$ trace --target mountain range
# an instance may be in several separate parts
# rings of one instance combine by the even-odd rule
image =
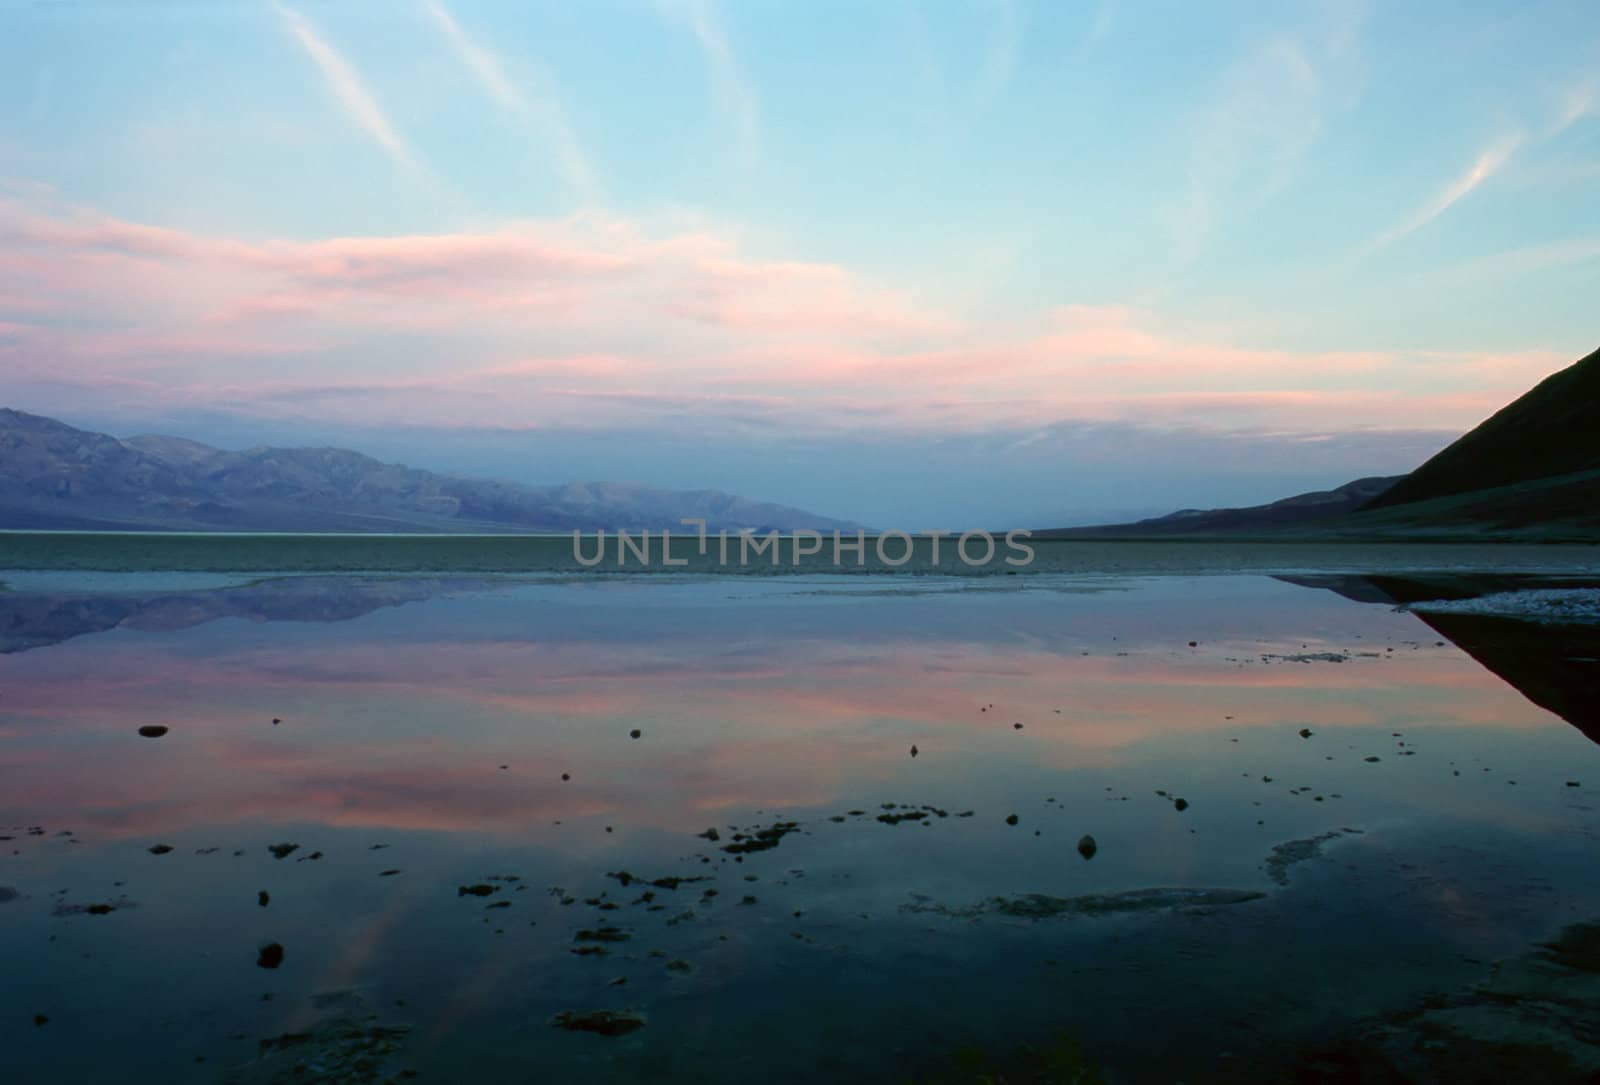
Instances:
[[[624,483],[581,483],[538,487],[450,475],[386,463],[347,449],[265,447],[228,451],[172,436],[111,437],[17,410],[0,409],[0,529],[376,532],[524,532],[679,528],[682,518],[704,518],[710,530],[855,531],[860,525],[713,490],[675,491]],[[1362,478],[1338,487],[1244,508],[1188,509],[1132,523],[1036,531],[1041,538],[1263,537],[1274,538],[1457,538],[1594,539],[1600,536],[1600,350],[1543,381],[1408,475]]]
[[[1238,536],[1344,538],[1498,538],[1595,540],[1600,537],[1600,350],[1549,377],[1407,475],[1359,479],[1332,490],[1309,493],[1254,507],[1204,510],[1192,509],[1132,523],[1036,532],[1040,537],[1121,538]]]
[[[710,530],[855,530],[858,525],[779,505],[754,501],[716,490],[675,491],[625,483],[596,482],[537,487],[437,473],[383,462],[346,449],[258,447],[231,452],[173,436],[142,436],[120,439],[21,411],[0,408],[0,528],[79,530],[161,530],[363,532],[532,532],[611,529],[681,529],[681,518],[704,518]]]

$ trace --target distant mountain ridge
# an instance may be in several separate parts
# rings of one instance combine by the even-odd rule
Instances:
[[[348,449],[259,447],[231,452],[178,437],[146,435],[123,440],[17,410],[0,407],[0,528],[37,529],[425,532],[517,532],[681,528],[681,518],[704,518],[710,530],[854,530],[859,525],[780,505],[754,501],[716,490],[674,491],[626,483],[597,482],[537,487],[443,474],[380,461]]]
[[[1359,479],[1330,490],[1309,492],[1257,506],[1203,510],[1186,509],[1162,516],[1129,523],[1065,529],[1054,529],[1036,532],[1039,537],[1169,536],[1270,530],[1305,527],[1332,520],[1355,511],[1399,482],[1404,476],[1384,476]]]

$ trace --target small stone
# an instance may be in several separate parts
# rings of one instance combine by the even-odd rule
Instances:
[[[33,1017],[33,1024],[37,1027],[41,1027],[48,1023],[50,1019],[49,1017],[43,1014],[35,1014]]]
[[[1577,788],[1581,786],[1580,782],[1576,780],[1569,780],[1565,782],[1565,786],[1571,788]]]
[[[1016,826],[1019,822],[1019,817],[1015,814],[1011,814],[1006,817],[1005,822],[1010,826]]]
[[[278,725],[282,722],[280,718],[273,718],[271,722],[274,725]]]
[[[267,907],[270,901],[270,895],[267,890],[258,891],[258,907]]]
[[[1198,642],[1194,640],[1190,640],[1188,643],[1189,647],[1193,648],[1198,646]]]
[[[168,726],[158,725],[145,725],[138,728],[138,733],[141,737],[152,738],[157,738],[165,736],[169,731]]]
[[[1187,801],[1181,797],[1174,800],[1174,807],[1177,811],[1181,812],[1187,809],[1189,805]]]
[[[914,758],[918,756],[919,752],[917,745],[912,745],[909,752],[910,756]]]
[[[1313,735],[1314,733],[1310,728],[1301,728],[1298,733],[1303,739],[1307,739]]]
[[[172,846],[163,844],[156,844],[147,849],[152,855],[163,855],[169,853],[173,850]]]
[[[275,858],[281,860],[298,849],[299,845],[294,843],[280,843],[268,847],[269,852],[271,852]]]
[[[594,1011],[581,1013],[573,1011],[564,1011],[551,1019],[551,1026],[567,1030],[591,1032],[608,1037],[622,1036],[644,1026],[646,1020],[637,1014],[611,1011]]]
[[[636,740],[642,737],[642,731],[636,728],[629,731],[630,738]]]
[[[281,964],[284,958],[284,948],[279,944],[275,942],[259,948],[257,966],[266,969],[277,969]]]
[[[561,781],[568,781],[571,779],[570,774],[564,772],[561,776]]]
[[[499,887],[494,885],[479,883],[478,884],[458,886],[458,897],[470,895],[484,897],[498,891]]]
[[[1091,835],[1086,834],[1080,838],[1077,844],[1077,850],[1082,857],[1086,860],[1092,859],[1098,851],[1098,846],[1095,838]]]
[[[1364,761],[1368,763],[1376,763],[1380,761],[1380,758],[1374,755],[1364,758]]]

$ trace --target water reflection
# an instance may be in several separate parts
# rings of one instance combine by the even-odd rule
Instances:
[[[0,1018],[53,1020],[16,1038],[23,1065],[87,1079],[116,1067],[153,1080],[215,1080],[218,1063],[273,1074],[276,1055],[252,1063],[256,1041],[327,1020],[333,991],[405,1032],[405,1058],[444,1081],[544,1072],[560,1080],[874,1080],[933,1077],[963,1042],[1006,1056],[1065,1030],[1129,1079],[1245,1080],[1214,1040],[1291,1059],[1313,1023],[1395,1010],[1600,909],[1592,744],[1505,684],[1581,727],[1589,720],[1565,669],[1526,661],[1596,654],[1550,638],[1525,637],[1507,666],[1503,638],[1393,611],[1394,585],[1239,578],[1020,578],[1007,582],[787,577],[781,580],[295,578],[193,591],[4,596],[12,653],[0,660],[0,822],[9,900],[0,946],[31,981],[0,993]],[[648,1024],[617,1038],[549,1027],[560,1012],[635,1012]],[[1084,900],[1154,890],[1154,909],[1086,917]],[[265,943],[286,947],[279,969],[256,967]]]
[[[1482,615],[1417,611],[1415,617],[1542,708],[1566,720],[1593,741],[1600,744],[1600,628],[1592,624],[1553,624]],[[1461,575],[1419,577],[1342,575],[1279,577],[1287,582],[1328,589],[1355,601],[1399,605],[1470,598],[1497,592],[1574,586],[1576,582],[1568,578]]]

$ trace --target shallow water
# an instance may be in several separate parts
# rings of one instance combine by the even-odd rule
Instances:
[[[427,1080],[974,1081],[983,1066],[1025,1081],[1051,1058],[1126,1081],[1268,1079],[1351,1028],[1474,984],[1487,968],[1600,913],[1598,733],[1583,696],[1595,661],[1564,640],[1549,659],[1491,626],[1430,627],[1383,578],[1216,575],[1208,557],[1179,575],[861,576],[310,575],[185,581],[170,574],[0,573],[0,836],[0,960],[0,1035],[21,1080],[377,1080],[408,1067]],[[376,1070],[364,1077],[319,1026],[340,1016],[402,1031],[373,1042]],[[635,1013],[644,1025],[617,1037],[551,1027],[560,1013]],[[1457,552],[1402,567],[1461,568]],[[270,943],[284,949],[278,968],[257,965]]]

